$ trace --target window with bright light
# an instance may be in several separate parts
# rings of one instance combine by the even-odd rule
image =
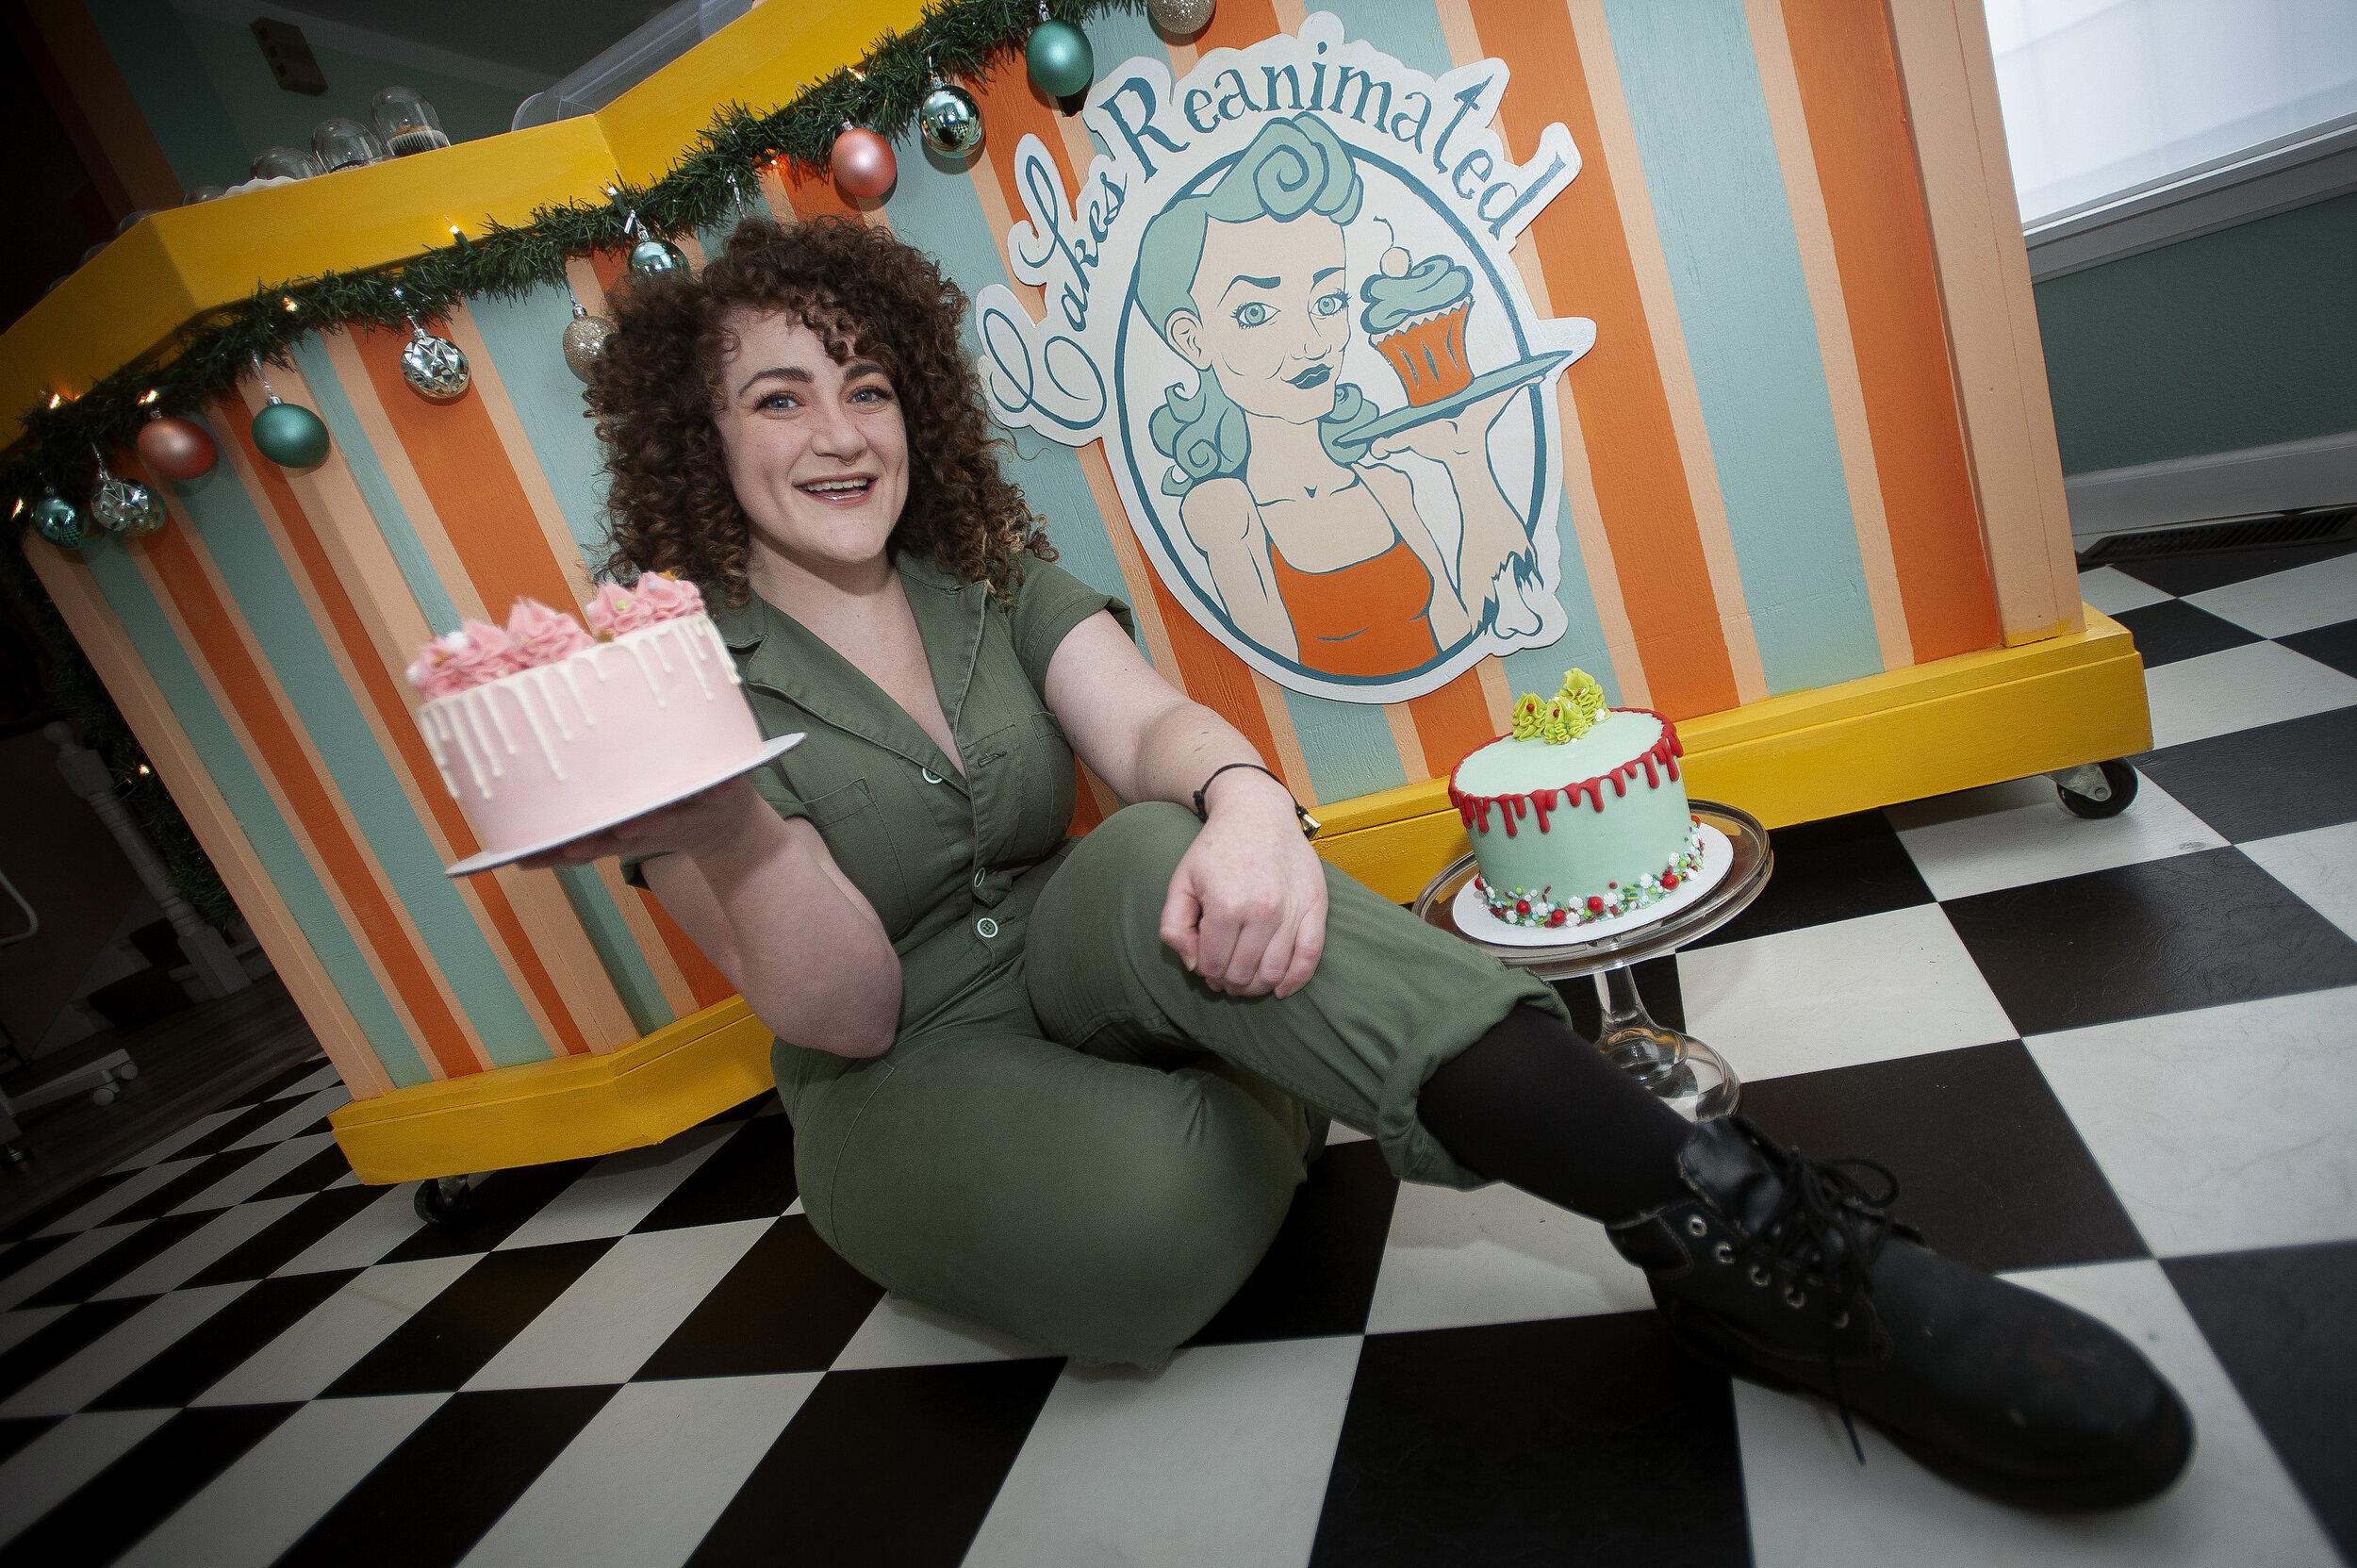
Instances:
[[[2357,0],[1985,0],[2019,201],[2025,223],[2357,112]]]

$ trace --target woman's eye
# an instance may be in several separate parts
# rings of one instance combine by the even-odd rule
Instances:
[[[1314,302],[1313,308],[1320,317],[1332,316],[1347,307],[1347,295],[1341,291],[1334,291],[1322,296]]]
[[[789,408],[795,405],[791,394],[781,391],[767,394],[758,400],[756,406],[757,410],[776,411]]]
[[[1233,319],[1240,326],[1250,328],[1264,324],[1274,317],[1275,311],[1265,303],[1255,301],[1245,303],[1233,313]]]
[[[851,395],[854,401],[874,404],[888,403],[891,399],[891,395],[887,389],[877,386],[866,386],[856,388]]]

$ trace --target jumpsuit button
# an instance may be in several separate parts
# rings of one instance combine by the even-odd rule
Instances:
[[[987,874],[985,870],[978,867],[973,875],[973,886],[979,889],[984,884]]]
[[[995,938],[1000,929],[995,919],[986,916],[978,920],[975,927],[977,933],[984,939]]]
[[[930,769],[921,767],[920,774],[925,783],[929,784],[938,784],[944,782],[942,776],[936,774]]]

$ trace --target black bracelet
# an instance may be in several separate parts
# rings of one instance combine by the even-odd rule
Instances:
[[[1225,765],[1214,770],[1194,793],[1193,800],[1195,812],[1200,821],[1208,825],[1209,817],[1206,794],[1211,784],[1224,772],[1239,768],[1261,771],[1284,787],[1283,781],[1272,770],[1258,763],[1238,762]],[[1293,799],[1294,808],[1306,838],[1313,838],[1323,825]]]

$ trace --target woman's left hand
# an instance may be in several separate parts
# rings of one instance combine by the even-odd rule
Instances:
[[[1160,923],[1160,937],[1213,990],[1238,996],[1291,996],[1307,983],[1320,960],[1326,937],[1327,898],[1324,868],[1300,830],[1289,793],[1267,775],[1238,768],[1218,777],[1206,793],[1211,817],[1175,869]]]
[[[1473,402],[1454,417],[1426,421],[1373,442],[1368,454],[1377,460],[1400,452],[1411,452],[1446,465],[1478,456],[1486,463],[1488,431],[1526,386],[1517,385]]]

